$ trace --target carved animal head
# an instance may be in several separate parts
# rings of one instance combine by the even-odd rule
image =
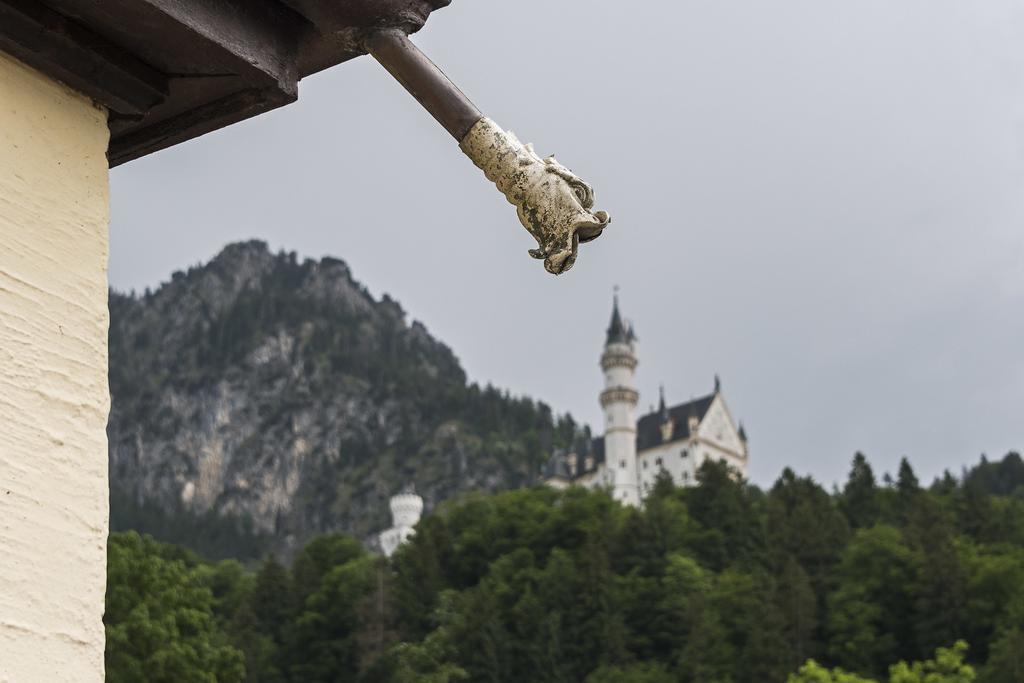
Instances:
[[[506,132],[489,119],[483,118],[473,127],[459,145],[463,150],[517,209],[517,214],[522,224],[537,241],[539,247],[528,252],[535,258],[543,259],[545,268],[549,273],[560,274],[571,268],[577,257],[579,243],[596,239],[611,220],[606,212],[593,210],[594,197],[592,188],[552,156],[541,160],[530,144],[523,145],[512,132]]]
[[[544,260],[545,269],[552,274],[561,274],[572,267],[577,257],[579,244],[594,240],[600,236],[611,220],[606,211],[593,211],[594,197],[593,188],[556,160],[553,155],[543,160],[546,178],[537,184],[533,200],[519,207],[519,218],[539,243],[539,248],[529,251],[532,257]],[[526,146],[532,152],[532,146]]]

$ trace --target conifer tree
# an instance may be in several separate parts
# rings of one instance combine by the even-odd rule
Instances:
[[[862,528],[870,526],[879,520],[879,507],[877,485],[873,471],[865,456],[858,451],[854,457],[848,479],[842,491],[841,502],[842,509],[853,528]]]
[[[815,658],[819,655],[818,628],[818,601],[807,574],[794,557],[790,556],[787,560],[778,581],[776,604],[782,618],[784,639],[787,645],[788,656],[786,660],[787,670],[793,671],[808,659]]]
[[[908,497],[914,495],[920,491],[920,485],[917,477],[907,458],[903,457],[900,461],[897,478],[897,489],[901,496]]]

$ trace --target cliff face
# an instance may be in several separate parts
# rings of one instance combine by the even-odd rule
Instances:
[[[388,525],[387,498],[408,483],[414,483],[428,510],[444,499],[471,489],[495,490],[530,484],[549,450],[572,439],[575,429],[569,418],[554,419],[548,406],[469,384],[454,354],[416,322],[408,323],[400,305],[386,296],[376,301],[337,259],[299,262],[293,254],[272,254],[262,242],[231,244],[208,264],[179,274],[155,292],[136,297],[111,292],[110,366],[112,405],[109,427],[112,523],[115,528],[135,528],[190,545],[210,555],[253,557],[268,551],[288,555],[314,534],[340,530],[365,538]]]

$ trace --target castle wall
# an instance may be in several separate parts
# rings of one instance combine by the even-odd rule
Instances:
[[[733,420],[720,394],[713,402],[701,422],[697,436],[719,446],[725,451],[735,453],[745,453],[745,446],[739,437]]]
[[[658,473],[663,469],[669,474],[677,485],[692,485],[695,481],[696,461],[690,441],[678,441],[671,443],[664,444],[642,451],[638,456],[642,495],[646,495],[654,485]]]

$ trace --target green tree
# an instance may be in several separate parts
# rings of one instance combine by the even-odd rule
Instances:
[[[295,607],[292,595],[290,576],[286,568],[272,557],[265,561],[252,579],[250,588],[244,599],[233,613],[228,629],[236,646],[244,652],[246,661],[246,683],[278,683],[285,680],[285,664],[283,656],[284,636],[294,616]]]
[[[959,641],[950,648],[938,648],[933,659],[912,663],[900,662],[890,667],[888,679],[889,683],[973,683],[976,679],[974,668],[963,662],[969,646],[963,641]],[[797,674],[791,675],[788,679],[788,683],[875,683],[874,681],[837,669],[828,670],[812,660],[806,663]]]
[[[918,499],[921,492],[919,481],[908,459],[904,457],[900,461],[895,488],[896,496],[897,512],[905,519],[910,513]]]
[[[701,559],[702,563],[716,570],[720,570],[731,564],[749,566],[763,561],[764,537],[758,518],[754,511],[754,496],[746,483],[738,479],[733,471],[723,462],[705,460],[697,471],[698,486],[685,490],[684,499],[691,516],[699,525],[700,531],[693,536],[690,550]]]
[[[1024,680],[1024,627],[1014,626],[1005,630],[997,640],[991,645],[989,657],[980,677],[981,683],[1019,683]]]
[[[800,664],[815,656],[820,646],[817,636],[818,622],[818,602],[809,577],[795,558],[790,555],[779,578],[776,596],[776,603],[783,626],[782,635],[787,647],[787,669],[791,670]]]
[[[915,570],[913,579],[909,585],[913,598],[913,640],[916,644],[915,658],[925,656],[942,644],[956,641],[968,627],[965,621],[969,599],[969,589],[967,568],[961,556],[963,546],[956,537],[954,525],[947,511],[933,498],[921,495],[914,498],[908,513],[909,517],[906,536],[915,554]]]
[[[864,674],[881,674],[887,664],[902,658],[905,645],[911,641],[911,611],[913,604],[910,588],[915,569],[914,553],[905,542],[899,529],[886,525],[877,525],[871,528],[858,531],[844,551],[835,575],[836,587],[829,596],[827,622],[829,655],[839,666]]]
[[[968,578],[966,589],[967,600],[963,617],[965,639],[978,645],[972,646],[972,654],[979,663],[989,658],[989,647],[1003,631],[1018,624],[1024,625],[1024,569],[1024,548],[1004,545],[990,546],[972,544],[961,538],[958,544]]]
[[[585,683],[675,683],[676,680],[661,663],[640,663],[626,666],[603,666],[593,672],[585,679]]]
[[[360,629],[359,608],[365,597],[373,591],[376,576],[374,559],[361,551],[357,556],[327,570],[307,598],[285,637],[289,663],[288,669],[291,680],[309,683],[355,681],[362,667],[359,637]]]
[[[777,574],[786,568],[789,558],[794,558],[807,575],[817,595],[824,599],[829,577],[849,536],[848,524],[835,502],[826,491],[809,477],[798,477],[787,467],[767,495],[764,514],[768,546],[773,562],[772,570]]]
[[[249,596],[249,603],[258,626],[262,632],[270,636],[274,642],[280,644],[282,640],[282,630],[291,618],[296,606],[292,597],[291,584],[288,570],[272,556],[265,561],[256,575],[254,585]]]
[[[454,591],[447,591],[440,597],[439,606],[433,617],[438,626],[419,642],[413,643],[405,642],[396,644],[382,657],[375,661],[362,677],[362,683],[455,683],[469,680],[469,674],[455,662],[458,658],[457,644],[450,631],[457,596]]]
[[[890,668],[890,683],[972,683],[976,678],[974,669],[963,661],[968,649],[967,643],[963,641],[958,641],[950,648],[939,648],[933,659],[911,664],[901,662]]]
[[[914,471],[907,458],[903,457],[900,461],[897,478],[897,490],[904,495],[914,495],[920,491],[920,486],[919,481]]]
[[[863,528],[871,526],[879,520],[880,513],[877,484],[874,473],[866,458],[862,453],[858,452],[854,457],[849,475],[840,498],[840,506],[849,521],[850,525],[855,528]]]
[[[353,538],[340,534],[329,534],[318,537],[306,545],[294,560],[292,568],[292,591],[296,608],[300,610],[304,608],[306,600],[320,589],[324,578],[335,568],[362,557],[366,554],[361,544]],[[280,574],[280,569],[273,566],[275,563],[272,559],[264,568],[270,570],[270,589],[274,588]]]
[[[739,480],[718,462],[704,465],[698,487],[680,490],[662,476],[641,508],[623,507],[604,491],[529,489],[493,495],[474,494],[446,504],[422,520],[416,535],[389,560],[369,556],[357,541],[337,534],[316,539],[299,552],[290,570],[271,558],[253,572],[236,562],[206,563],[192,552],[133,536],[111,538],[108,657],[111,680],[239,680],[241,650],[247,683],[354,681],[361,683],[453,683],[460,681],[560,683],[613,680],[752,683],[778,680],[862,683],[870,678],[891,683],[966,683],[979,671],[982,683],[1020,681],[1024,629],[1024,500],[980,488],[999,485],[984,468],[971,493],[955,481],[921,490],[908,467],[901,467],[902,492],[892,485],[875,491],[879,523],[849,531],[844,510],[869,510],[858,519],[871,520],[871,476],[866,461],[855,460],[850,484],[834,494],[787,469],[767,494]],[[978,644],[968,652],[965,645],[940,647],[962,639]]]
[[[839,669],[830,670],[822,666],[813,660],[809,660],[797,673],[789,676],[786,683],[877,683],[873,680],[860,677],[855,674],[851,674]]]
[[[242,681],[245,674],[242,654],[228,643],[225,634],[218,628],[212,609],[214,598],[199,572],[178,559],[164,559],[162,547],[150,538],[128,532],[111,535],[108,544],[108,586],[104,621],[106,628],[106,678],[113,683],[134,683],[138,681],[153,683],[224,683]]]

